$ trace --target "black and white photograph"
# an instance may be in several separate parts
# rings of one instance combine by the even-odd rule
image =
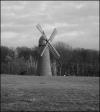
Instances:
[[[99,0],[91,1],[32,1],[8,1],[2,0],[1,3],[1,46],[0,44],[1,55],[1,112],[45,112],[49,111],[74,112],[99,112],[99,50],[99,4]]]

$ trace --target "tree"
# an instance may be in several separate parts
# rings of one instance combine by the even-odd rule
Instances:
[[[66,70],[66,69],[65,65],[66,67],[67,63],[68,65],[71,60],[72,54],[71,55],[72,49],[69,45],[68,45],[62,42],[56,42],[58,43],[54,44],[55,48],[56,48],[60,55],[60,59],[59,60],[58,59],[59,63],[60,68],[59,66],[60,70],[60,75],[64,75]]]
[[[11,58],[13,58],[14,54],[14,51],[13,50],[9,48],[4,46],[0,46],[1,54],[1,59],[0,57],[1,61],[0,59],[1,63],[3,62],[7,62],[7,56]]]

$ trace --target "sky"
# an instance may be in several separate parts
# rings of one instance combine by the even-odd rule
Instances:
[[[74,48],[82,48],[99,50],[99,1],[1,1],[1,45],[4,45],[10,47],[16,47],[20,46],[33,47],[38,45],[39,37],[40,39],[41,34],[37,28],[36,27],[37,24],[40,24],[42,28],[45,32],[47,36],[47,38],[49,38],[54,28],[58,29],[57,30],[57,33],[54,38],[52,42],[54,43],[57,42],[63,42],[73,47]]]

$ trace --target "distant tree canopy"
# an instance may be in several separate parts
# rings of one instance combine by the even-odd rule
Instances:
[[[6,62],[8,60],[6,60],[8,55],[10,57],[12,57],[10,58],[14,57],[14,51],[11,49],[5,46],[0,46],[1,54],[1,59],[0,57],[1,61],[0,59],[1,62]]]
[[[71,47],[68,45],[62,42],[57,42],[59,43],[54,44],[55,48],[56,48],[60,55],[60,59],[59,59],[61,63],[61,64],[68,63],[69,63],[70,59],[71,61],[72,55],[72,47]]]
[[[60,75],[65,74],[67,72],[75,74],[77,74],[81,75],[83,73],[83,75],[85,75],[90,74],[91,77],[91,74],[96,74],[97,77],[99,73],[99,51],[87,49],[79,48],[74,49],[70,46],[62,42],[58,42],[54,44],[55,48],[56,48],[60,55],[60,59],[58,60],[57,61],[51,53],[50,55],[51,59],[51,63],[56,60],[56,62],[60,61],[57,64],[58,69],[62,70]],[[18,47],[14,50],[5,46],[0,46],[1,52],[1,60],[2,66],[1,66],[3,73],[7,72],[8,69],[12,69],[11,66],[13,66],[11,63],[15,64],[14,65],[14,66],[16,65],[20,66],[23,65],[25,69],[31,65],[30,62],[30,56],[32,56],[32,62],[35,68],[34,67],[34,71],[36,71],[36,65],[38,58],[38,48],[37,46],[33,48],[23,47]],[[17,51],[17,60],[19,60],[20,61],[16,61],[15,56],[15,51]],[[33,73],[33,70],[30,71],[32,72],[28,72],[31,70],[27,69],[27,72],[31,73]],[[10,68],[7,68],[7,62],[9,62],[9,64]],[[91,70],[94,70],[94,73],[93,71]],[[20,63],[22,64],[17,64]],[[60,66],[59,64],[60,62]],[[10,74],[10,70],[9,71]],[[89,72],[91,71],[93,72]],[[82,70],[82,73],[81,72]]]
[[[18,58],[23,57],[24,57],[25,60],[28,60],[30,55],[32,54],[32,50],[30,48],[24,47],[17,47],[16,49],[18,54]]]
[[[76,63],[87,63],[94,64],[92,63],[96,64],[99,63],[99,51],[88,49],[80,48],[72,49],[72,47],[69,47],[71,46],[64,44],[66,43],[60,42],[56,44],[55,45],[55,46],[57,50],[60,54],[61,57],[60,58],[62,61],[62,63],[67,63],[71,62]]]
[[[18,54],[18,58],[23,57],[24,57],[25,61],[29,60],[29,59],[31,55],[36,61],[38,57],[38,47],[31,48],[23,47],[17,47],[16,49]]]

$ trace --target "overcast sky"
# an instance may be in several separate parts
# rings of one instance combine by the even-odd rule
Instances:
[[[4,45],[11,47],[23,46],[32,47],[38,45],[38,41],[41,35],[41,34],[36,28],[36,24],[40,23],[42,27],[45,31],[48,37],[49,39],[49,37],[52,32],[53,28],[57,28],[57,34],[54,39],[53,42],[60,41],[64,42],[68,44],[73,47],[87,48],[92,49],[99,49],[99,2],[97,1],[1,1],[1,44]]]

